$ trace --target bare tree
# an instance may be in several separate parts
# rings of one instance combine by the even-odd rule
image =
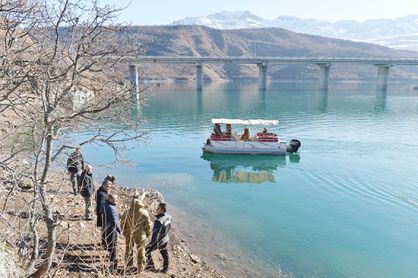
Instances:
[[[120,10],[111,6],[100,7],[96,1],[69,0],[49,1],[23,1],[15,0],[0,5],[0,30],[2,37],[1,56],[2,68],[0,72],[0,112],[20,124],[11,123],[13,131],[3,135],[8,143],[1,147],[0,167],[11,174],[16,172],[18,153],[30,154],[30,162],[23,167],[18,178],[12,180],[30,179],[34,189],[31,200],[26,201],[29,212],[29,229],[32,234],[33,246],[28,267],[28,271],[36,267],[30,277],[41,277],[50,269],[55,252],[57,235],[56,230],[59,218],[56,212],[53,193],[57,190],[49,179],[52,165],[59,162],[66,149],[71,149],[83,144],[99,142],[112,148],[118,159],[118,152],[125,142],[142,138],[143,132],[137,128],[138,122],[129,118],[122,107],[131,101],[131,84],[125,78],[127,59],[138,53],[139,49],[125,31],[122,35],[124,26],[116,21]],[[40,257],[40,237],[36,227],[39,220],[45,221],[47,231],[46,252]],[[89,139],[76,143],[70,140],[72,132],[84,129],[94,133]],[[122,124],[120,129],[113,128],[109,131],[104,124],[116,120]]]

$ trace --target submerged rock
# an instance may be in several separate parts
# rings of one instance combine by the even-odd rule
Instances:
[[[221,260],[223,261],[227,260],[227,258],[225,254],[221,253],[216,253],[215,256]]]

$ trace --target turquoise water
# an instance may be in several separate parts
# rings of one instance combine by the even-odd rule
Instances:
[[[316,83],[272,83],[268,91],[261,94],[255,84],[230,83],[226,84],[210,84],[200,93],[193,91],[193,84],[177,84],[153,91],[146,106],[138,110],[131,108],[131,117],[147,119],[144,127],[150,131],[144,143],[137,145],[125,156],[134,163],[129,167],[120,165],[110,169],[97,167],[96,174],[116,173],[120,184],[150,186],[162,191],[168,202],[198,218],[240,247],[247,256],[260,261],[272,269],[282,269],[300,277],[418,277],[418,98],[411,85],[393,84],[386,93],[376,92],[373,83],[347,84],[333,84],[328,92],[318,91]],[[200,148],[212,130],[210,122],[212,117],[279,119],[278,133],[285,141],[296,137],[303,143],[299,155],[278,158],[203,156]],[[98,147],[83,150],[88,160],[94,164],[105,164],[111,161],[111,151]]]

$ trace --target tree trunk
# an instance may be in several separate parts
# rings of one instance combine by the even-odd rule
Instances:
[[[41,186],[43,186],[46,182],[48,175],[50,167],[52,156],[53,137],[52,132],[52,128],[48,128],[48,134],[46,138],[45,155],[45,163],[41,179]]]
[[[48,241],[47,250],[44,256],[44,260],[40,267],[32,274],[28,277],[35,278],[39,278],[43,276],[43,275],[47,273],[52,263],[53,256],[55,252],[56,244],[56,229],[55,220],[51,218],[52,219],[46,219],[48,233],[48,237],[47,239]]]
[[[55,251],[56,243],[56,220],[54,220],[48,197],[45,189],[45,185],[47,180],[48,174],[50,168],[52,152],[53,140],[52,130],[49,127],[48,134],[46,138],[45,155],[45,162],[40,184],[39,187],[39,193],[42,206],[43,210],[44,220],[46,223],[48,234],[47,240],[48,242],[47,246],[47,250],[44,256],[43,255],[44,260],[38,269],[32,274],[28,277],[37,278],[41,277],[49,271]]]
[[[27,267],[26,266],[26,271],[31,271],[35,265],[37,258],[38,260],[39,254],[39,236],[38,232],[36,228],[36,221],[37,223],[36,217],[36,213],[35,209],[36,205],[36,201],[38,198],[38,193],[36,189],[36,187],[34,191],[33,201],[30,207],[31,211],[30,212],[30,219],[29,224],[30,230],[33,236],[34,245],[31,254],[31,258],[29,263]]]

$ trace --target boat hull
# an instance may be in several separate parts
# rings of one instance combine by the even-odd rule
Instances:
[[[233,141],[219,142],[211,140],[210,144],[205,144],[202,148],[203,153],[212,154],[226,154],[249,155],[286,155],[286,142],[267,142],[245,141]]]

